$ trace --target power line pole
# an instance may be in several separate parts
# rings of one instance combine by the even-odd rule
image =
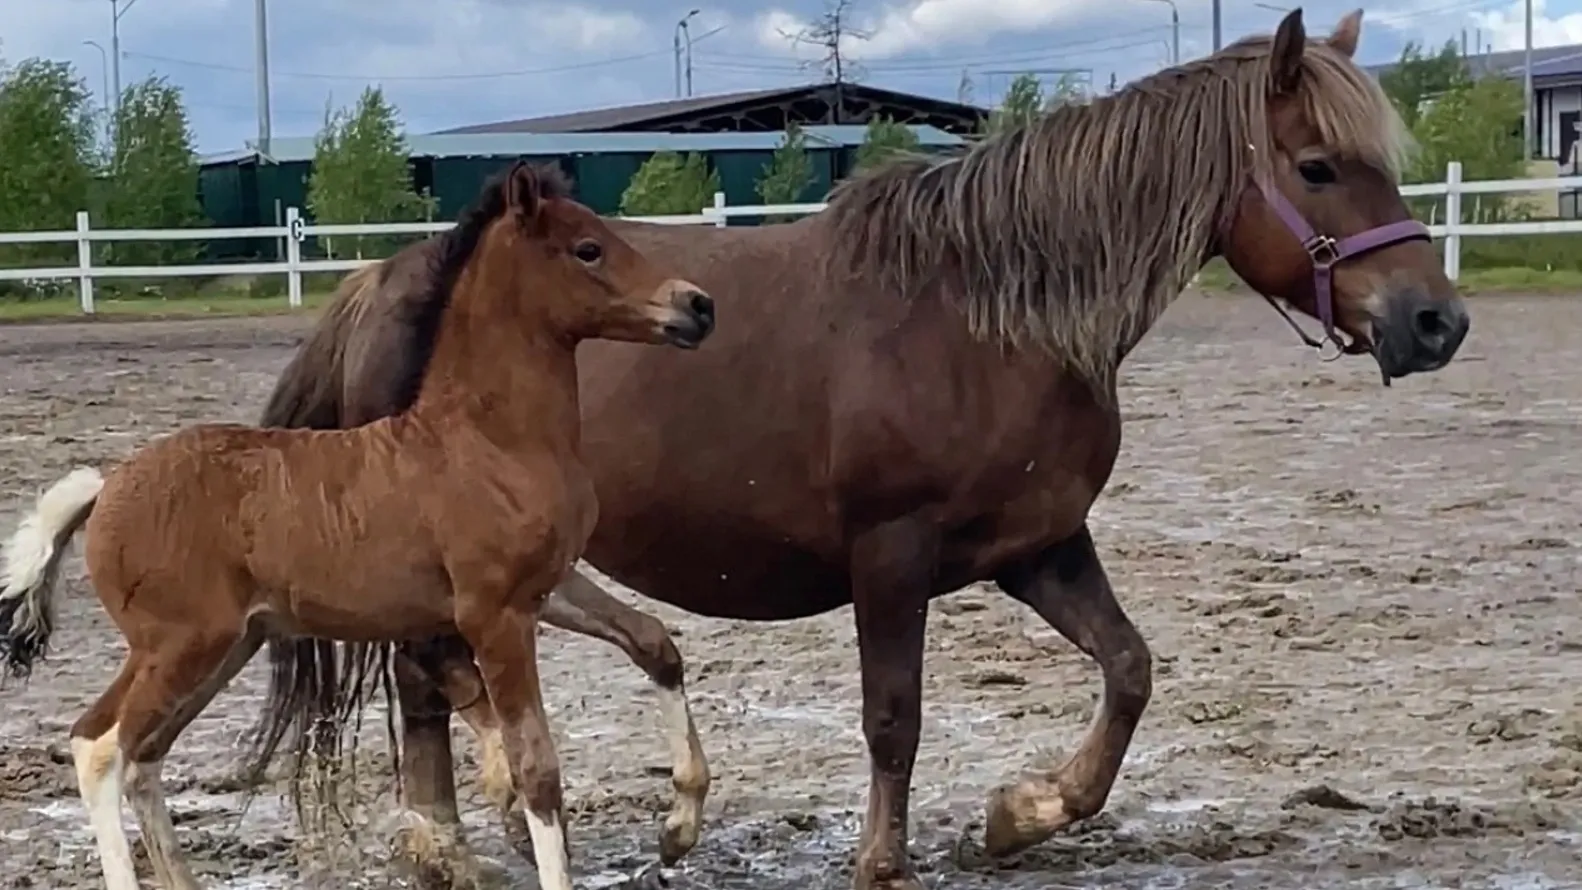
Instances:
[[[113,92],[109,104],[113,120],[118,118],[122,99],[122,84],[120,71],[121,55],[119,35],[119,21],[138,0],[110,0],[112,18],[110,59],[111,85]]]
[[[1222,17],[1221,0],[1212,0],[1212,49],[1216,52],[1222,48]]]
[[[1530,161],[1535,155],[1533,117],[1534,94],[1532,53],[1533,49],[1533,0],[1525,0],[1524,83],[1524,161]]]
[[[266,0],[255,0],[256,58],[255,70],[257,79],[258,150],[263,156],[270,154],[270,145],[272,136],[268,60],[268,35],[266,5]]]

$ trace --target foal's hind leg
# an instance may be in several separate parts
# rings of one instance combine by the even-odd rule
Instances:
[[[1121,608],[1097,556],[1089,531],[1085,525],[1077,534],[996,579],[1005,592],[1031,606],[1058,631],[1099,663],[1104,677],[1103,698],[1092,725],[1077,751],[1057,771],[996,790],[989,801],[985,846],[991,854],[1007,854],[1040,842],[1065,826],[1100,812],[1113,786],[1133,734],[1151,695],[1151,658],[1148,646]]]
[[[259,648],[260,637],[246,634],[202,634],[178,628],[164,630],[157,647],[134,647],[123,670],[107,692],[72,728],[72,746],[81,788],[100,847],[108,887],[120,890],[122,877],[137,886],[131,875],[131,857],[120,822],[119,792],[131,802],[160,885],[167,890],[196,890],[199,886],[179,852],[174,827],[164,800],[160,777],[163,758],[178,735]]]

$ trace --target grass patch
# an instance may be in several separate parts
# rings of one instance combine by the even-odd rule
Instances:
[[[95,301],[95,314],[83,315],[76,296],[33,300],[0,300],[0,324],[29,322],[162,320],[177,319],[280,315],[315,312],[328,302],[333,294],[327,292],[304,293],[302,308],[294,310],[289,306],[285,297],[252,297],[240,295],[198,296],[164,299],[153,298],[99,299]]]
[[[1542,270],[1526,267],[1505,267],[1507,268],[1463,269],[1457,283],[1459,289],[1468,294],[1492,293],[1582,293],[1582,271],[1571,269]]]

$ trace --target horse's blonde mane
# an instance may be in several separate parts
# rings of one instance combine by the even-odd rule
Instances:
[[[961,307],[974,334],[1045,348],[1104,394],[1112,389],[1119,360],[1144,334],[1200,267],[1252,176],[1267,176],[1274,151],[1268,124],[1272,36],[1246,38],[1210,57],[1147,77],[1090,104],[1059,107],[1023,127],[984,140],[955,158],[905,157],[839,186],[830,197],[824,255],[831,275],[868,275],[874,285],[912,298],[930,292]],[[1301,82],[1307,119],[1331,149],[1398,175],[1409,141],[1399,116],[1376,82],[1326,41],[1309,41],[1304,50]]]

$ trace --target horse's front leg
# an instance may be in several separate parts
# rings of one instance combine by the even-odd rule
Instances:
[[[1097,556],[1089,530],[1084,526],[1078,533],[996,578],[1003,591],[1034,608],[1050,625],[1100,664],[1104,680],[1103,696],[1092,725],[1076,752],[1056,771],[995,790],[988,804],[985,846],[989,853],[1003,856],[1041,842],[1068,824],[1095,815],[1102,809],[1113,786],[1136,727],[1151,695],[1151,658],[1149,648],[1119,604]]]
[[[575,570],[556,589],[544,606],[541,621],[578,634],[604,640],[618,647],[648,675],[655,688],[672,761],[671,775],[674,797],[658,838],[662,864],[673,865],[694,847],[700,836],[703,807],[710,783],[709,769],[690,711],[684,684],[684,662],[663,621],[623,603]]]
[[[456,578],[456,627],[471,646],[500,730],[514,785],[523,801],[540,885],[543,890],[571,890],[569,855],[564,825],[561,770],[543,704],[537,655],[538,616],[557,578],[525,578],[503,589],[483,580],[495,572],[480,572],[480,579]]]
[[[856,856],[855,890],[923,890],[908,854],[909,792],[920,732],[922,667],[927,610],[937,559],[937,533],[926,523],[903,520],[872,529],[854,539],[851,552],[851,576],[861,670],[863,726],[871,761],[869,804]]]

